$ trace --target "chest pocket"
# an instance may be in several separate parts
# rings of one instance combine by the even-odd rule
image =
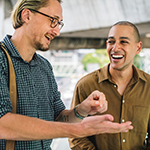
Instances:
[[[133,131],[137,133],[143,133],[147,132],[148,127],[149,115],[150,109],[149,107],[137,106],[133,106],[133,114],[132,123],[134,127],[134,130]]]

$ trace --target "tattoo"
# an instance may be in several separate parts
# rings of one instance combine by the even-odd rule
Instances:
[[[67,115],[62,115],[59,117],[59,121],[66,122],[70,121],[69,120],[69,116]]]

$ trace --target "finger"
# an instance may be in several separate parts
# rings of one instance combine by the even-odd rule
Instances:
[[[90,100],[90,106],[93,107],[100,106],[100,102],[96,100]]]
[[[91,106],[91,110],[88,112],[88,114],[93,115],[97,113],[102,113],[106,111],[107,111],[108,106],[106,101],[105,104],[104,103],[102,107],[99,106],[101,105],[95,106]],[[91,103],[91,105],[92,105],[92,104]]]
[[[97,106],[98,105],[103,105],[103,104],[106,100],[106,99],[105,95],[101,92],[99,92],[98,90],[93,92],[92,93],[89,98],[92,100],[96,100],[95,101],[95,103],[94,103],[94,101],[92,106],[94,106],[94,104]],[[96,101],[100,101],[98,102],[96,102]]]
[[[96,106],[95,111],[99,113],[103,113],[103,112],[107,111],[107,104],[105,104],[101,107],[97,107]]]
[[[90,104],[91,102],[91,106],[96,107],[99,109],[99,108],[106,107],[107,109],[107,101],[105,100],[91,100]]]
[[[129,132],[127,131],[133,129],[133,126],[131,124],[133,123],[129,121],[124,123],[118,124],[119,123],[114,123],[116,130],[115,128],[116,132],[119,128],[120,130],[120,132]],[[115,126],[115,124],[116,124],[116,125]]]
[[[98,104],[98,106],[93,106],[91,107],[91,111],[89,113],[93,112],[94,113],[101,113],[106,111],[107,109],[107,103],[103,104],[103,105],[101,108]]]
[[[98,123],[104,122],[107,121],[105,122],[111,121],[111,123],[114,119],[113,116],[109,114],[105,114],[105,115],[91,116],[85,118],[86,120],[90,120],[90,122],[95,122],[96,121]]]
[[[133,129],[132,122],[130,121],[129,121],[125,122],[125,123],[128,128],[129,129]]]
[[[108,103],[107,102],[106,98],[104,94],[102,94],[99,100],[100,102],[100,107],[104,107],[102,106]]]
[[[99,109],[99,111],[106,111],[108,107],[108,103],[105,99],[105,101],[101,103],[101,101],[99,107],[96,108]]]
[[[97,117],[101,117],[101,119],[102,121],[113,121],[114,119],[112,115],[109,114],[106,114],[106,115],[100,115],[100,116],[97,116]],[[95,117],[96,117],[96,116]]]
[[[133,129],[133,125],[132,127],[131,122],[121,123],[121,124],[108,121],[103,121],[103,126],[105,123],[105,128],[103,129],[106,129],[101,132],[106,133],[114,133],[127,132],[132,129]]]
[[[104,94],[100,92],[99,95],[96,96],[99,97],[98,100],[100,104],[99,105],[100,107],[104,107],[103,106],[106,102],[106,98]]]
[[[94,100],[99,100],[100,97],[105,95],[103,93],[98,91],[99,90],[97,90],[93,92],[92,95]]]

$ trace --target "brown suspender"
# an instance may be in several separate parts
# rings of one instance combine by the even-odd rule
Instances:
[[[1,49],[3,50],[7,58],[9,67],[9,89],[10,99],[13,107],[12,112],[12,113],[16,113],[17,111],[17,91],[16,82],[16,78],[14,68],[10,57],[8,53],[5,49],[5,45],[4,47],[3,43],[0,42]],[[15,141],[7,140],[6,141],[6,150],[14,150],[15,148]]]

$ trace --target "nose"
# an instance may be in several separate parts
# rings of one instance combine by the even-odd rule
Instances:
[[[119,42],[115,42],[113,46],[112,45],[112,50],[116,51],[121,48],[120,45],[120,43]]]
[[[54,29],[53,27],[53,33],[56,35],[54,36],[59,36],[60,34],[60,30],[58,24]]]

